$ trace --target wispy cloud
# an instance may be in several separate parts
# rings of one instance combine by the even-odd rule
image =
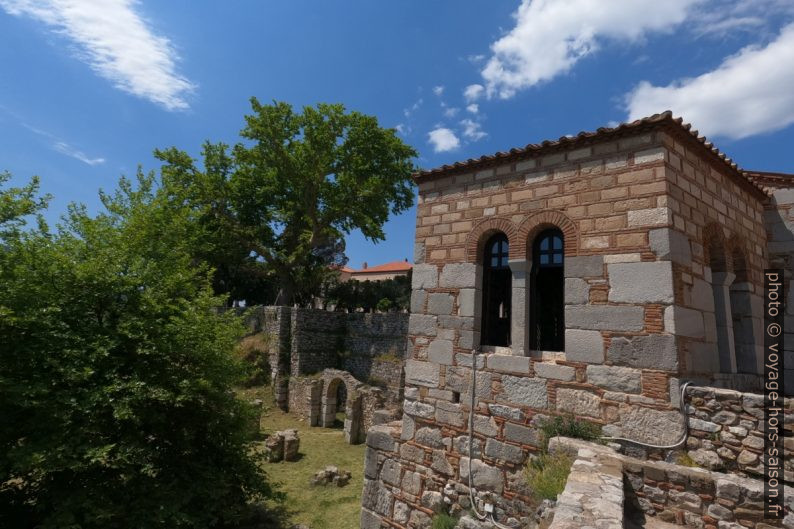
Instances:
[[[690,8],[702,0],[611,0],[607,2],[600,0],[523,0],[513,16],[516,22],[515,27],[491,45],[492,54],[481,72],[488,97],[510,98],[517,92],[553,78],[568,71],[581,59],[595,52],[603,39],[637,41],[649,32],[670,31],[685,20]]]
[[[115,87],[133,95],[149,100],[169,110],[183,110],[189,107],[186,97],[195,89],[195,85],[176,71],[177,55],[170,41],[164,37],[153,33],[136,10],[137,0],[0,0],[0,7],[10,14],[18,16],[29,16],[44,23],[54,31],[75,43],[79,49],[78,58],[89,64],[96,73],[112,82]]]
[[[93,166],[99,165],[105,163],[105,159],[101,157],[93,158],[89,157],[81,151],[66,143],[61,141],[58,141],[53,144],[53,148],[58,152],[76,159],[88,165]]]
[[[428,133],[428,139],[433,148],[436,153],[451,151],[457,149],[460,145],[460,141],[453,131],[448,128],[442,127],[438,127]]]
[[[702,133],[708,135],[741,138],[760,133],[778,130],[794,123],[794,22],[784,27],[776,39],[765,46],[748,46],[735,55],[726,59],[718,68],[695,77],[659,87],[643,81],[626,97],[626,109],[630,120],[668,109],[690,122]]]
[[[60,153],[78,160],[88,165],[93,166],[104,164],[106,159],[102,157],[91,157],[55,135],[32,125],[21,119],[22,118],[6,107],[0,106],[1,110],[10,116],[23,127],[33,133],[47,140],[51,148]]]
[[[460,123],[463,128],[463,136],[468,139],[472,141],[477,141],[487,136],[487,134],[481,128],[481,124],[471,119],[463,119]]]
[[[446,118],[452,118],[456,116],[460,110],[458,107],[446,107],[445,105],[443,113]]]
[[[443,94],[444,90],[444,86],[440,85],[439,86],[435,86],[433,89],[433,92],[435,95],[440,97]]]
[[[463,94],[466,101],[470,103],[475,101],[479,99],[483,94],[486,88],[479,84],[473,84],[465,87]]]
[[[473,103],[466,106],[466,109],[469,113],[476,114],[479,112],[479,105],[475,103]]]
[[[403,113],[406,118],[409,118],[423,105],[424,101],[421,97],[414,103],[410,107],[403,109]]]

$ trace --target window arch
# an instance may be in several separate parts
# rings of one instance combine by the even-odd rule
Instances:
[[[510,313],[511,291],[511,274],[508,261],[509,257],[509,244],[506,235],[502,233],[497,233],[488,239],[484,247],[483,264],[482,310],[481,345],[506,346],[510,345]]]
[[[551,228],[543,231],[537,235],[532,244],[532,267],[530,277],[530,348],[539,351],[563,351],[565,327],[564,322],[564,237],[562,231],[556,228]]]

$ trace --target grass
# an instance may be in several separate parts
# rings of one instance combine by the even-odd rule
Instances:
[[[300,439],[299,461],[264,464],[271,482],[280,484],[281,490],[287,494],[287,506],[291,513],[292,524],[304,524],[314,529],[348,529],[359,526],[360,509],[363,479],[365,445],[350,445],[345,442],[343,430],[308,426],[306,422],[291,414],[283,412],[276,407],[269,387],[259,387],[240,390],[241,395],[247,400],[261,398],[264,402],[260,428],[263,435],[290,428],[298,428]],[[352,477],[348,485],[340,488],[335,486],[310,486],[310,480],[317,471],[324,469],[328,465],[334,465],[343,470],[351,471]]]
[[[432,521],[432,529],[454,529],[458,522],[457,518],[450,515],[442,512],[437,514],[433,516]]]
[[[544,447],[547,447],[550,439],[556,436],[562,436],[596,442],[601,442],[600,438],[602,434],[600,425],[586,421],[579,420],[572,416],[556,416],[551,419],[543,420],[539,426],[542,432],[544,441]]]
[[[533,495],[538,502],[544,499],[556,500],[558,495],[563,492],[573,461],[572,457],[565,453],[542,453],[537,457],[529,461],[525,469],[526,478]]]

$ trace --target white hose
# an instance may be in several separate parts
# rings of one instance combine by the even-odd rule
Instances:
[[[688,436],[688,418],[686,412],[685,395],[687,387],[692,383],[690,382],[686,382],[681,386],[680,405],[680,410],[683,418],[684,426],[684,431],[683,435],[676,443],[669,445],[656,445],[619,437],[603,436],[600,438],[603,439],[618,441],[624,441],[655,449],[673,449],[678,447],[684,443]]]
[[[473,453],[473,428],[476,382],[476,350],[472,350],[472,372],[470,394],[469,432],[468,447],[468,480],[470,500],[473,511],[477,518],[483,521],[487,519],[495,526],[499,529],[513,529],[497,522],[494,517],[493,512],[485,514],[481,514],[477,509],[476,503],[474,497],[472,482],[472,468],[471,464]]]

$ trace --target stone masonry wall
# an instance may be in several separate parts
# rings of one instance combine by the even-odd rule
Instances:
[[[687,398],[690,434],[686,445],[687,453],[698,465],[712,470],[729,471],[760,479],[763,473],[762,455],[764,444],[763,420],[764,414],[764,399],[762,394],[742,393],[730,390],[698,387],[690,387],[687,391]],[[785,399],[785,411],[781,421],[785,426],[784,448],[787,454],[794,454],[794,399]],[[794,460],[790,457],[784,460],[785,480],[794,486]]]
[[[772,199],[764,212],[768,234],[768,244],[770,268],[778,268],[784,271],[784,284],[786,296],[784,319],[784,352],[785,384],[790,394],[794,392],[794,287],[794,233],[794,187],[774,187]]]
[[[677,344],[682,356],[682,369],[685,373],[706,375],[718,372],[762,373],[763,270],[767,261],[763,210],[767,197],[747,182],[729,176],[732,170],[691,138],[688,133],[662,135],[662,140],[666,153],[667,205],[671,219],[670,226],[650,232],[652,244],[665,246],[673,263],[676,302],[665,310],[665,323],[677,337]],[[716,312],[725,308],[716,306],[712,288],[721,289],[726,303],[736,311],[727,329],[727,341],[718,344]],[[708,254],[710,241],[722,255],[717,258],[725,261],[723,274],[711,269]],[[742,256],[744,264],[733,259],[736,254]],[[722,362],[718,350],[723,354]]]
[[[764,519],[763,482],[738,476],[655,461],[644,461],[618,454],[607,447],[568,438],[553,438],[550,443],[550,451],[564,451],[576,458],[564,490],[558,500],[550,529],[571,529],[586,526],[603,527],[654,526],[649,519],[656,518],[664,522],[700,529],[726,529],[790,527],[794,524],[794,515],[790,514],[783,520]],[[785,493],[787,507],[794,507],[793,489],[786,487]]]

